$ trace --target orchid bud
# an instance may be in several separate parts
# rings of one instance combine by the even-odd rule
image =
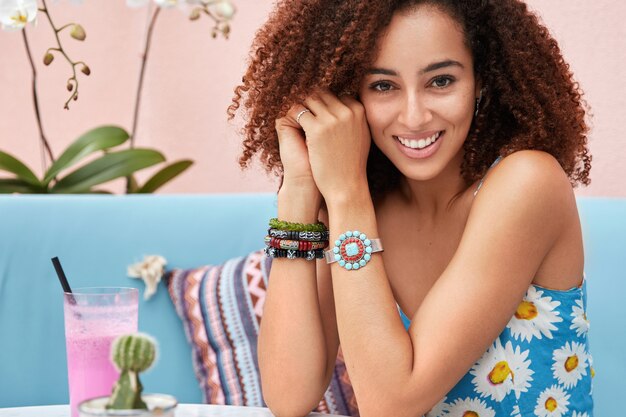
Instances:
[[[226,20],[231,20],[234,15],[236,11],[235,7],[230,0],[222,0],[214,5],[214,11],[218,18]]]
[[[77,101],[78,97],[78,94],[75,94],[73,98],[74,101]]]
[[[86,34],[84,29],[81,25],[77,24],[74,24],[70,34],[73,38],[80,41],[84,41],[86,38]]]
[[[201,9],[197,8],[194,8],[190,14],[189,19],[193,21],[198,20],[201,16]]]
[[[70,82],[68,82],[66,87],[69,92],[71,92],[73,89],[73,84]]]
[[[227,39],[230,32],[230,25],[226,22],[221,22],[219,23],[218,24],[218,29],[223,35],[223,36]]]
[[[54,56],[50,53],[49,52],[45,54],[43,61],[44,65],[48,66],[49,65],[53,62],[54,58]]]
[[[82,69],[81,70],[82,73],[88,76],[91,74],[90,68],[86,65],[83,65]]]

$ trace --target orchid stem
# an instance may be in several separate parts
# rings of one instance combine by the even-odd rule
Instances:
[[[142,92],[145,73],[152,37],[153,30],[159,14],[160,12],[160,7],[157,7],[154,12],[151,19],[147,32],[145,45],[142,57],[142,61],[140,69],[140,73],[136,96],[132,128],[131,132],[130,143],[131,148],[133,148],[135,144],[135,136],[137,128],[138,118],[141,101]]]
[[[65,102],[64,109],[69,109],[69,104],[78,94],[78,80],[76,76],[76,64],[69,57],[63,48],[58,34],[60,30],[68,25],[65,26],[60,29],[57,29],[53,22],[49,12],[46,4],[46,0],[41,0],[44,7],[38,10],[45,14],[53,30],[58,46],[58,50],[65,58],[71,66],[73,75],[70,79],[75,80],[75,87],[72,91],[70,98]]]
[[[35,109],[35,113],[41,142],[52,164],[55,160],[51,148],[44,134],[41,116],[36,85],[37,85],[37,74],[35,65],[32,56],[25,29],[23,28],[22,33],[26,51],[28,56],[32,71],[32,84],[33,102]],[[47,169],[46,165],[45,154],[42,160],[44,174]]]
[[[149,53],[152,37],[153,30],[160,12],[160,7],[157,7],[152,16],[147,31],[145,44],[143,53],[137,90],[136,95],[133,117],[133,122],[130,137],[130,149],[134,148],[137,128],[138,118],[141,102],[142,92],[148,55]],[[133,181],[131,175],[126,178],[126,193],[130,193]]]
[[[55,29],[55,32],[58,33],[65,29],[65,28],[75,25],[72,23],[68,23],[70,24],[67,24],[57,29]]]

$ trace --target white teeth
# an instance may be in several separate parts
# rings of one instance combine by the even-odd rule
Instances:
[[[397,137],[400,142],[405,146],[414,149],[422,149],[430,145],[438,139],[442,132],[437,132],[437,133],[428,138],[424,139],[417,140],[413,139],[406,139],[401,137]]]

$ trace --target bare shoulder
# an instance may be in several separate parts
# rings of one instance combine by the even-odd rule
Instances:
[[[535,249],[542,248],[544,261],[552,253],[560,251],[574,252],[570,249],[564,249],[568,244],[563,242],[568,241],[573,242],[575,238],[572,231],[579,229],[579,220],[575,197],[569,178],[556,159],[546,152],[530,150],[516,152],[502,159],[487,175],[484,182],[471,207],[464,235],[471,238],[490,230],[494,233],[517,242],[524,239],[532,243]]]
[[[477,209],[481,209],[502,207],[506,203],[514,203],[519,210],[536,208],[545,213],[556,214],[571,210],[575,205],[574,193],[569,178],[556,159],[546,152],[533,150],[522,150],[507,156],[489,172],[480,191],[477,196],[475,204]],[[495,201],[502,203],[494,206]]]
[[[553,156],[546,152],[534,150],[524,150],[516,152],[505,157],[493,170],[493,177],[500,177],[505,180],[521,185],[528,183],[543,187],[551,187],[552,191],[556,189],[564,189],[568,191],[572,191],[572,188],[567,175],[558,162]]]

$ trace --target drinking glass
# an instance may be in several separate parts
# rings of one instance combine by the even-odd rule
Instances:
[[[138,290],[134,288],[108,287],[76,288],[72,293],[64,293],[64,315],[70,401],[72,417],[78,417],[78,404],[87,399],[111,394],[112,388],[119,375],[110,358],[111,343],[117,336],[137,332],[138,324]]]

